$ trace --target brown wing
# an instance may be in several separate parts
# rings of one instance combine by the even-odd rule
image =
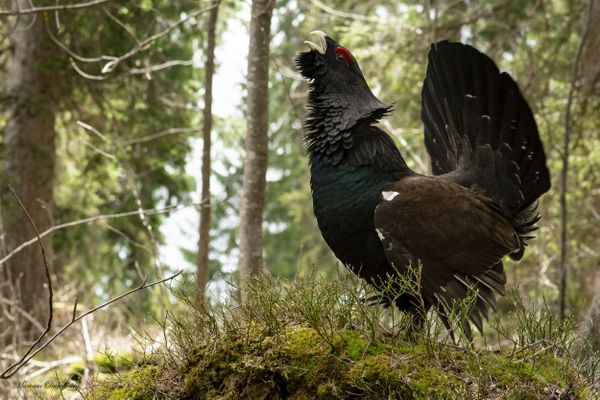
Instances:
[[[400,271],[411,261],[414,266],[419,259],[422,263],[422,291],[428,303],[435,304],[435,294],[444,297],[446,301],[466,296],[465,280],[474,283],[469,277],[476,278],[475,285],[488,304],[494,307],[495,301],[491,288],[503,294],[505,279],[500,260],[506,255],[519,249],[519,238],[494,201],[457,184],[434,177],[417,176],[404,179],[387,186],[382,194],[382,200],[375,210],[375,225],[387,257],[394,267]],[[479,308],[484,314],[486,307],[482,304]]]
[[[495,299],[492,289],[503,294],[505,278],[501,262],[502,257],[520,248],[518,236],[497,205],[490,199],[452,182],[435,177],[415,176],[388,185],[382,193],[382,199],[375,211],[375,226],[389,261],[401,273],[409,261],[415,264],[418,259],[422,261],[421,291],[426,301],[432,305],[438,304],[440,299],[449,304],[455,299],[466,298],[468,285],[475,287],[479,297],[469,318],[482,330],[482,316],[487,317],[487,310],[490,306],[495,308]]]
[[[454,272],[477,276],[489,270],[504,256],[519,248],[519,239],[513,228],[493,201],[453,182],[433,177],[416,176],[404,179],[387,186],[383,192],[383,199],[375,209],[375,225],[381,236],[397,243],[413,257],[421,260],[423,264],[442,265]],[[384,242],[384,249],[390,248]],[[394,251],[392,244],[390,252]]]

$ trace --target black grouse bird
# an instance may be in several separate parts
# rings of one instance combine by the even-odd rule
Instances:
[[[475,289],[477,298],[468,318],[480,329],[490,307],[495,308],[495,292],[504,294],[506,280],[501,259],[507,255],[516,260],[521,258],[538,220],[537,199],[551,187],[543,148],[532,112],[511,75],[500,72],[492,60],[471,46],[456,42],[442,41],[431,45],[422,93],[422,114],[425,144],[432,161],[433,176],[423,175],[410,170],[391,138],[374,124],[392,110],[392,105],[381,102],[371,91],[352,53],[322,32],[315,31],[319,43],[305,42],[312,50],[298,54],[296,61],[297,69],[309,81],[308,112],[304,126],[311,171],[311,184],[314,212],[324,239],[338,258],[355,273],[377,287],[390,275],[401,274],[421,263],[420,294],[427,308],[444,309],[455,300],[467,297],[470,288]],[[417,299],[405,293],[393,300],[400,310],[416,313]]]

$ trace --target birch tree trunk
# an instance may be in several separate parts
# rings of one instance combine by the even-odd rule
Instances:
[[[246,158],[244,164],[243,189],[240,212],[239,243],[239,267],[242,279],[246,280],[257,274],[263,268],[262,247],[262,227],[266,185],[266,175],[268,156],[268,86],[270,27],[274,0],[254,0],[252,4],[248,61],[247,84],[248,91],[247,102],[247,129],[245,145]]]
[[[197,271],[196,278],[197,290],[196,301],[199,306],[204,302],[206,286],[208,282],[209,253],[211,218],[211,197],[210,188],[211,166],[211,141],[212,119],[212,87],[214,71],[214,56],[217,18],[220,0],[213,0],[209,18],[206,49],[205,78],[204,87],[203,132],[202,179],[199,237],[197,259]]]
[[[53,222],[52,215],[55,154],[55,111],[57,84],[55,70],[57,66],[57,51],[47,33],[43,15],[22,15],[14,21],[15,25],[10,34],[10,50],[7,62],[7,92],[9,100],[4,140],[5,145],[2,170],[2,203],[1,207],[6,250],[10,251],[26,240],[35,237],[35,233],[25,213],[11,195],[7,185],[12,187],[35,223],[40,232],[52,226]],[[17,305],[30,314],[44,326],[48,315],[48,292],[41,253],[39,246],[29,246],[8,261],[3,267],[13,289],[12,295]],[[17,327],[27,339],[38,333],[33,331],[33,325],[19,313],[15,312]],[[53,256],[51,234],[42,240],[50,268]],[[13,9],[25,9],[30,7],[30,0],[13,0]]]

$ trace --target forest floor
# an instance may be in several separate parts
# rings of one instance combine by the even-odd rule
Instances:
[[[348,274],[332,279],[311,275],[291,282],[266,279],[258,280],[246,288],[249,297],[241,305],[234,302],[207,305],[199,309],[188,302],[189,311],[171,314],[163,327],[166,344],[148,353],[142,352],[97,355],[94,359],[96,373],[82,383],[83,365],[77,362],[46,378],[46,394],[53,398],[72,398],[64,395],[79,387],[78,394],[91,399],[380,399],[597,399],[597,368],[599,357],[584,350],[573,353],[577,342],[576,327],[571,321],[559,322],[545,306],[527,306],[517,298],[511,299],[509,309],[493,315],[482,334],[476,333],[475,341],[469,341],[458,327],[462,326],[468,304],[457,307],[450,316],[455,334],[453,339],[438,318],[430,312],[426,314],[424,327],[417,332],[410,329],[412,319],[380,306],[373,306],[363,300],[374,293]]]

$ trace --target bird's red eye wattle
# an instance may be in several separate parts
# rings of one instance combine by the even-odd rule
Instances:
[[[338,47],[335,51],[336,59],[341,62],[343,61],[347,67],[351,66],[350,65],[350,54],[348,50],[342,47]]]

